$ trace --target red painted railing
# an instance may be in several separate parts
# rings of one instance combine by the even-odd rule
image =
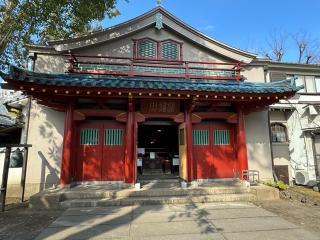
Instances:
[[[207,62],[185,61],[162,60],[150,59],[139,59],[123,57],[103,56],[79,55],[70,55],[70,56],[67,62],[69,63],[68,72],[72,73],[106,75],[140,76],[164,77],[169,78],[203,79],[226,80],[240,80],[241,78],[240,72],[241,68],[240,63],[229,63]]]

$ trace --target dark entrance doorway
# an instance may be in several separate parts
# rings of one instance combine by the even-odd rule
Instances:
[[[178,125],[140,125],[138,128],[138,154],[137,167],[138,179],[145,179],[170,178],[174,178],[179,176],[179,162],[178,131]]]

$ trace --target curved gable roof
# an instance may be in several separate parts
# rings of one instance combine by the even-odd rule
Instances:
[[[240,62],[248,63],[257,57],[257,55],[232,47],[205,35],[177,18],[169,12],[160,6],[159,6],[144,14],[123,23],[102,30],[80,35],[74,38],[66,40],[57,40],[49,41],[49,46],[53,47],[58,52],[71,50],[86,47],[93,45],[99,44],[125,36],[144,29],[155,24],[156,20],[156,14],[162,14],[162,21],[165,26],[171,30],[176,32],[193,42],[214,52]]]

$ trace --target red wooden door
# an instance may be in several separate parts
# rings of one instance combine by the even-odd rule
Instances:
[[[212,150],[210,147],[211,143],[210,132],[210,125],[206,124],[198,124],[194,126],[192,135],[193,139],[192,139],[194,159],[193,162],[194,171],[195,170],[193,175],[195,179],[203,179],[212,178],[212,174],[211,174],[215,166],[214,165],[214,159],[213,155]]]
[[[211,124],[198,124],[193,127],[193,140],[194,168],[196,170],[194,176],[197,179],[224,178],[228,178],[233,177],[233,173],[237,166],[234,151],[234,133],[232,125],[225,124],[221,125]]]
[[[79,127],[78,138],[79,148],[77,162],[77,179],[84,181],[101,181],[101,173],[102,151],[102,147],[101,124],[81,124]]]
[[[77,138],[79,149],[77,150],[78,159],[77,157],[76,176],[78,181],[124,181],[124,126],[121,124],[112,122],[110,123],[98,124],[86,123],[79,125]]]
[[[234,149],[235,149],[234,144],[234,131],[232,125],[228,124],[223,125],[212,125],[211,129],[212,139],[212,151],[214,156],[214,160],[215,170],[213,173],[213,178],[232,178],[237,168],[237,163],[235,154]]]
[[[103,148],[102,174],[102,181],[125,181],[124,172],[124,125],[119,123],[109,123],[103,125],[103,133],[104,137]]]

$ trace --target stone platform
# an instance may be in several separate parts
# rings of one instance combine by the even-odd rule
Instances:
[[[246,184],[238,181],[216,182],[205,182],[193,184],[185,189],[181,188],[179,180],[167,180],[165,181],[151,181],[141,183],[141,189],[136,189],[127,185],[117,184],[82,184],[77,186],[52,189],[46,190],[31,197],[29,207],[37,209],[61,209],[73,207],[96,207],[119,206],[144,205],[179,204],[198,203],[243,201],[270,200],[279,199],[279,193],[277,189],[269,187],[263,185],[250,187]]]

